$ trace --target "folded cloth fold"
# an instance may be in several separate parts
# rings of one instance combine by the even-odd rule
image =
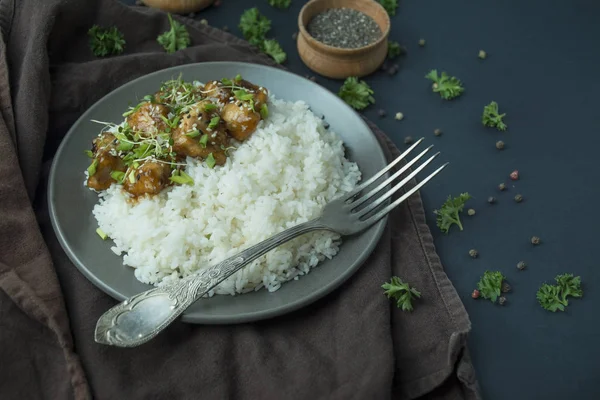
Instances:
[[[169,55],[156,43],[156,37],[168,28],[167,15],[159,11],[125,6],[113,0],[72,1],[68,0],[0,0],[0,279],[0,398],[103,399],[113,398],[292,399],[413,399],[418,398],[475,399],[480,397],[467,346],[470,320],[435,251],[419,195],[414,195],[390,216],[388,227],[375,251],[361,269],[338,290],[302,310],[272,320],[229,326],[204,326],[176,323],[151,342],[135,349],[120,349],[95,344],[92,334],[98,317],[116,302],[85,279],[65,256],[53,232],[47,210],[46,185],[51,158],[68,129],[85,110],[104,95],[128,81],[153,71],[185,63],[232,60],[275,65],[271,60],[239,38],[191,20],[178,18],[187,24],[193,46]],[[98,60],[91,54],[86,33],[93,24],[118,27],[126,37],[124,54]],[[401,312],[384,296],[380,285],[394,275],[400,276],[421,290],[422,296],[412,313]],[[399,154],[397,147],[376,127],[370,124],[390,160]]]

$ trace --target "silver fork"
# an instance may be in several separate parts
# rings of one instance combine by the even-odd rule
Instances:
[[[393,202],[388,200],[394,193],[404,186],[439,155],[439,152],[431,156],[390,189],[385,189],[424,156],[433,146],[428,147],[386,179],[363,195],[364,190],[377,182],[425,139],[421,138],[382,170],[350,192],[326,204],[320,217],[295,226],[271,237],[215,265],[173,283],[146,291],[134,296],[110,309],[99,318],[95,331],[95,340],[99,343],[121,347],[135,347],[152,339],[175,320],[192,304],[234,273],[274,248],[305,233],[316,230],[328,230],[343,235],[351,235],[361,232],[376,223],[423,186],[444,168],[448,163],[444,164]]]

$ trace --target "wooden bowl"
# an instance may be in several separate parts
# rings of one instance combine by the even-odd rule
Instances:
[[[388,49],[388,37],[391,23],[387,12],[377,1],[371,0],[311,0],[301,8],[298,20],[298,24],[300,33],[297,40],[297,46],[300,57],[307,67],[319,74],[333,79],[344,79],[350,76],[362,77],[370,74],[378,69],[386,58]],[[360,11],[374,19],[382,31],[382,35],[376,42],[364,47],[352,49],[339,48],[327,45],[313,38],[305,28],[314,16],[328,9],[342,7],[354,9]]]
[[[150,7],[157,8],[167,12],[179,14],[184,14],[199,11],[211,5],[215,0],[143,0],[144,4]]]

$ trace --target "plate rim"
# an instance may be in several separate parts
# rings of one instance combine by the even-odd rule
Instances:
[[[133,79],[111,90],[87,108],[71,126],[61,141],[53,157],[48,180],[47,200],[51,225],[62,249],[81,274],[96,287],[114,299],[120,302],[128,298],[109,285],[95,276],[78,257],[69,244],[59,222],[56,217],[56,208],[54,204],[56,173],[58,161],[71,137],[75,134],[77,126],[87,119],[87,116],[115,92],[123,90],[153,76],[183,69],[191,69],[204,65],[224,65],[273,70],[302,80],[301,76],[288,70],[262,64],[234,61],[211,61],[182,64],[157,70]],[[235,315],[203,315],[197,312],[184,313],[180,320],[187,323],[211,325],[229,325],[263,320],[285,315],[298,310],[321,299],[327,295],[333,292],[354,275],[376,248],[383,235],[388,219],[387,215],[368,229],[374,229],[374,233],[371,239],[357,257],[344,272],[308,295],[266,310],[256,311]],[[383,161],[383,165],[387,165],[387,160],[380,141],[364,119],[354,110],[332,92],[320,85],[307,79],[305,83],[330,93],[339,103],[357,116],[362,126],[374,137],[376,142],[377,156]],[[150,289],[154,286],[143,283]],[[305,99],[306,104],[310,107],[310,103]],[[274,291],[272,295],[276,295],[278,291]],[[283,282],[282,286],[289,282]]]

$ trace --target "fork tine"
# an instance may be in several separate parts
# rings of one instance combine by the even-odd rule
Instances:
[[[374,210],[387,199],[393,195],[397,191],[413,178],[432,161],[441,153],[439,152],[432,156],[424,162],[417,168],[413,171],[411,173],[383,195],[375,200],[366,207],[359,211],[361,217],[365,216]]]
[[[355,209],[368,200],[388,185],[403,173],[407,170],[430,150],[433,146],[433,144],[424,150],[410,161],[405,164],[402,168],[395,173],[389,178],[370,191],[366,194],[362,195],[359,199],[351,203],[352,208]]]
[[[431,174],[408,191],[398,199],[392,203],[387,206],[376,214],[363,221],[364,225],[368,226],[373,224],[382,218],[413,194],[423,186],[436,175],[450,163],[445,163]]]
[[[393,161],[380,171],[372,177],[358,186],[353,191],[349,193],[344,197],[344,202],[356,196],[360,192],[370,185],[382,176],[392,168],[409,153],[424,140],[424,136],[418,140],[403,153]]]

